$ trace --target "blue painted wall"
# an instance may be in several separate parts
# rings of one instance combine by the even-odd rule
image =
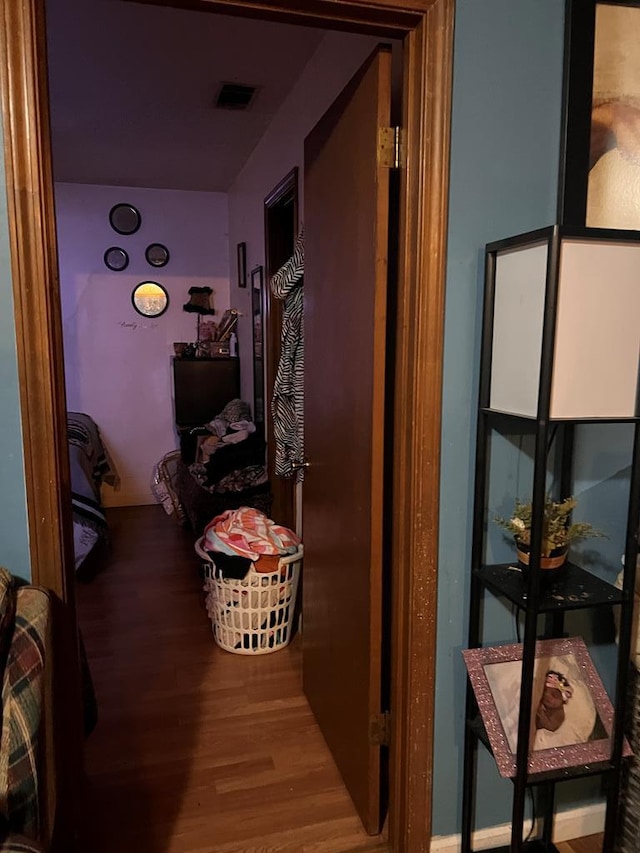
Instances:
[[[0,360],[0,564],[25,579],[30,579],[30,568],[24,467],[17,371],[16,340],[9,243],[5,174],[3,157],[2,128],[0,123]]]
[[[555,221],[560,134],[564,6],[563,0],[458,0],[456,13],[450,203],[445,338],[437,673],[433,819],[435,835],[460,832],[460,803],[465,677],[460,651],[466,646],[477,387],[484,244],[493,240],[551,224]],[[509,820],[512,784],[499,778],[492,759],[480,750],[480,794],[477,813],[479,826],[495,825]],[[495,602],[486,620],[499,641],[511,640],[514,632],[510,615]],[[517,450],[514,445],[503,448],[508,461]]]

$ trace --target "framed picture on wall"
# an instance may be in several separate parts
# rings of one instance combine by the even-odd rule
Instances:
[[[246,242],[241,242],[237,244],[237,279],[238,287],[245,288],[247,287],[246,248]]]
[[[571,0],[568,4],[564,93],[564,128],[559,200],[559,222],[572,226],[640,230],[640,50],[640,2],[616,2],[612,0]]]
[[[582,638],[574,637],[537,641],[535,654],[529,759],[528,767],[530,774],[609,760],[612,746],[613,707]],[[507,778],[515,777],[523,647],[521,643],[502,646],[470,649],[462,652],[492,752],[501,775]],[[631,755],[629,744],[625,741],[623,755]]]

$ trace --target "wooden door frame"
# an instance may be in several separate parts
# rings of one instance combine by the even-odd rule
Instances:
[[[401,177],[400,231],[394,432],[393,531],[391,778],[388,831],[393,851],[412,853],[429,850],[431,830],[439,498],[439,476],[449,149],[453,47],[454,0],[164,0],[169,5],[404,38],[403,120],[406,164]],[[1,0],[0,72],[11,249],[32,580],[53,590],[66,605],[69,617],[75,620],[62,335],[49,128],[44,0]],[[64,745],[70,756],[81,750],[82,734],[78,726],[75,742]],[[69,651],[68,670],[77,671],[77,662]]]

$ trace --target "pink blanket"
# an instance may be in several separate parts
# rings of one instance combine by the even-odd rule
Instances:
[[[257,509],[241,506],[239,509],[229,510],[214,518],[205,528],[203,539],[204,548],[208,551],[216,551],[244,557],[254,561],[262,555],[286,555],[295,553],[301,540],[293,531],[277,524]]]

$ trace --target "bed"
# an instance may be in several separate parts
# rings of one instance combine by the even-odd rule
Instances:
[[[98,542],[108,540],[108,527],[101,501],[100,489],[103,481],[115,487],[118,485],[118,476],[107,451],[103,444],[98,427],[91,417],[85,413],[67,412],[67,422],[72,498],[73,536],[74,542],[75,566],[77,571]]]

